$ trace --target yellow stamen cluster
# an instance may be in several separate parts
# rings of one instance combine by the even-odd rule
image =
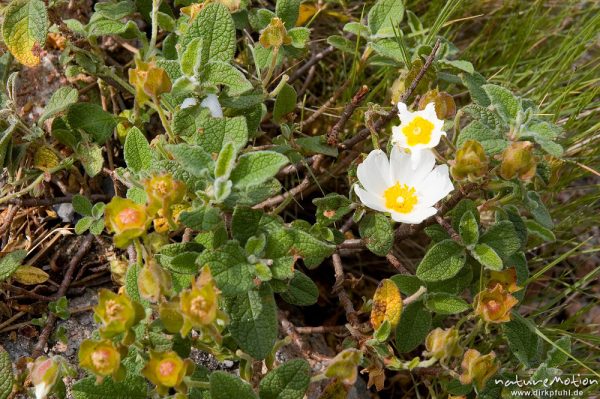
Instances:
[[[408,146],[413,146],[419,144],[426,144],[430,142],[432,133],[434,128],[434,124],[420,116],[416,116],[410,123],[401,129],[403,133],[406,137]]]
[[[385,206],[394,211],[400,213],[410,213],[418,201],[416,194],[415,189],[404,184],[402,186],[398,181],[395,185],[390,187],[384,191],[383,196],[385,200]]]

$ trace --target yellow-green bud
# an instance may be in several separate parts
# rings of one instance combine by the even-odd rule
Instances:
[[[185,361],[178,356],[175,351],[162,352],[150,351],[150,359],[142,371],[142,374],[152,383],[156,386],[159,394],[166,394],[170,388],[175,388],[179,391],[185,391],[186,387],[183,383],[183,379],[186,375],[190,375],[193,371],[193,363],[187,359]]]
[[[482,356],[480,352],[474,349],[470,349],[465,352],[461,365],[462,369],[462,373],[460,376],[460,382],[464,385],[475,383],[480,390],[484,388],[486,383],[497,371],[499,367],[496,361],[496,356],[494,352]]]
[[[102,324],[100,331],[102,337],[111,338],[119,334],[128,332],[134,326],[144,317],[145,313],[141,305],[131,299],[124,294],[118,294],[106,289],[100,289],[99,294],[99,303],[94,309],[94,317],[98,323]]]
[[[97,341],[88,339],[83,341],[80,346],[78,355],[80,366],[88,370],[97,376],[100,380],[104,377],[111,375],[116,378],[121,372],[121,353],[110,340],[101,340]]]
[[[181,182],[173,179],[173,177],[169,174],[165,174],[161,175],[156,175],[144,181],[144,186],[148,199],[148,209],[150,214],[153,215],[160,209],[164,212],[169,210],[168,208],[173,205],[182,201],[186,191],[185,185]]]
[[[533,153],[534,148],[533,143],[526,141],[513,143],[503,151],[501,158],[502,160],[499,173],[502,178],[508,180],[515,178],[525,181],[529,181],[535,176],[537,165],[537,161]]]
[[[141,236],[145,233],[150,223],[150,220],[147,215],[147,210],[145,206],[138,204],[131,200],[118,197],[113,197],[109,204],[105,207],[105,222],[108,232],[115,232],[114,241],[115,245],[119,248],[124,248],[131,243],[132,240]]]
[[[172,86],[170,78],[163,68],[156,66],[155,61],[145,62],[139,59],[136,59],[136,68],[129,69],[129,82],[136,88],[136,99],[139,104],[144,104],[148,99],[157,98],[162,94],[170,92]]]
[[[472,140],[467,140],[462,147],[457,150],[455,159],[450,161],[451,167],[451,173],[454,179],[459,180],[467,179],[471,181],[476,181],[481,179],[487,173],[489,161],[482,146],[478,141]]]
[[[158,265],[154,260],[150,260],[139,272],[137,282],[140,295],[144,298],[151,302],[158,302],[162,296],[166,296],[171,292],[172,284],[171,275]]]
[[[280,18],[274,17],[270,22],[268,26],[262,31],[260,35],[259,40],[263,47],[268,48],[275,47],[273,48],[278,48],[282,46],[291,44],[292,40],[288,34],[283,22]]]
[[[358,349],[346,349],[334,357],[325,371],[325,375],[330,378],[336,378],[349,385],[353,385],[356,381],[358,373],[357,368],[362,358],[362,354]]]
[[[193,327],[201,327],[213,323],[217,316],[218,304],[218,300],[220,293],[213,279],[209,268],[206,265],[199,276],[190,289],[182,291],[180,295],[180,310],[184,320],[184,323],[181,329],[181,335],[185,337]]]
[[[428,104],[433,102],[435,105],[435,110],[438,118],[442,120],[452,118],[456,113],[456,106],[455,102],[453,98],[449,93],[445,92],[439,92],[436,88],[425,93],[420,99],[418,105],[418,110],[424,110]]]
[[[459,341],[460,337],[456,328],[450,328],[446,329],[436,328],[429,333],[425,341],[426,349],[425,355],[429,357],[433,357],[443,362],[451,357],[461,356],[462,350],[459,346]]]
[[[34,386],[35,395],[37,399],[41,399],[46,398],[49,393],[52,389],[58,378],[60,366],[56,358],[49,358],[45,356],[42,356],[35,359],[34,363],[29,365],[30,369],[30,377],[31,381]]]

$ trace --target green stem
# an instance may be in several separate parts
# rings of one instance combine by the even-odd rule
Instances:
[[[19,191],[12,193],[0,198],[0,204],[7,202],[15,198],[17,198],[28,193],[33,190],[36,186],[42,182],[46,176],[66,168],[70,167],[72,164],[72,158],[67,158],[57,166],[50,169],[46,172],[41,173],[33,182],[23,189]]]
[[[155,52],[158,32],[158,13],[161,0],[152,0],[151,22],[152,26],[151,39],[149,45],[148,50],[145,57],[146,60],[152,56]]]
[[[264,90],[266,91],[273,73],[276,66],[279,49],[279,47],[274,47],[273,49],[271,62],[269,68],[265,77],[262,82]]]
[[[160,103],[158,100],[159,99],[155,97],[154,96],[153,101],[162,124],[171,142],[175,142],[175,137],[168,120]]]

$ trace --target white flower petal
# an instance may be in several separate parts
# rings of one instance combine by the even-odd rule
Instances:
[[[361,188],[357,184],[354,187],[356,193],[364,205],[372,209],[377,210],[383,212],[388,212],[384,205],[382,198],[376,196],[376,195],[369,192]]]
[[[454,188],[449,176],[448,165],[439,165],[433,169],[421,183],[420,185],[416,187],[419,194],[422,206],[431,206],[447,196]]]
[[[368,191],[376,195],[381,195],[392,183],[389,177],[389,162],[386,154],[381,150],[372,150],[365,160],[357,167],[357,177],[364,188]]]
[[[410,122],[413,118],[413,113],[409,111],[407,106],[404,102],[399,102],[397,105],[399,116],[401,123],[402,124],[406,124]]]
[[[398,222],[410,224],[418,224],[437,213],[437,209],[432,207],[419,207],[410,212],[405,214],[396,212],[391,212],[392,219]]]
[[[406,104],[402,103],[398,103],[399,114],[401,122],[399,126],[392,127],[392,142],[404,148],[417,149],[422,149],[433,148],[437,146],[441,140],[441,136],[446,134],[443,130],[444,121],[439,119],[435,111],[435,103],[430,103],[422,110],[412,112],[408,110]],[[407,140],[402,130],[407,125],[411,123],[413,119],[418,116],[422,117],[434,125],[429,142],[412,145],[408,145]]]
[[[392,144],[397,145],[402,148],[408,148],[406,137],[403,133],[402,130],[402,125],[398,126],[393,126],[392,129]]]
[[[430,174],[433,169],[435,165],[435,157],[432,151],[428,149],[422,149],[420,150],[416,149],[411,151],[411,170],[410,175],[406,182],[410,186],[417,186]],[[418,153],[419,160],[414,159],[416,154]]]
[[[208,109],[213,117],[218,118],[223,117],[223,112],[217,96],[214,94],[208,94],[204,100],[200,104],[200,106]]]
[[[190,97],[185,99],[184,100],[182,103],[180,108],[183,109],[190,108],[198,104],[196,98],[192,97]]]
[[[35,395],[36,399],[45,399],[50,390],[48,385],[44,383],[39,384],[35,385]]]
[[[393,183],[398,182],[402,184],[406,184],[410,181],[413,170],[411,163],[412,155],[404,149],[397,145],[393,145],[390,158],[390,177]]]

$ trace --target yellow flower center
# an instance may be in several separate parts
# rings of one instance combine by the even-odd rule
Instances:
[[[118,216],[121,223],[125,225],[128,225],[135,224],[139,223],[140,217],[140,212],[132,208],[126,208],[120,212]]]
[[[115,319],[119,318],[120,315],[123,310],[123,306],[115,301],[116,300],[108,300],[106,303],[106,312],[107,316],[111,319]]]
[[[160,376],[167,377],[172,375],[176,370],[177,366],[174,361],[170,360],[165,360],[161,362],[160,362],[158,366],[158,373]]]
[[[402,186],[398,181],[395,185],[390,187],[384,191],[383,196],[385,200],[385,206],[394,211],[400,213],[407,213],[411,212],[418,200],[415,189],[404,184]]]
[[[107,348],[103,348],[94,351],[91,355],[92,364],[99,370],[103,370],[109,367],[111,358],[111,353]]]
[[[429,143],[431,139],[431,135],[434,128],[434,124],[423,117],[417,116],[410,123],[401,129],[403,133],[406,137],[408,146],[413,146],[417,144],[425,144]]]
[[[191,310],[194,315],[201,318],[205,316],[206,316],[206,310],[207,302],[203,297],[199,296],[191,300]]]

